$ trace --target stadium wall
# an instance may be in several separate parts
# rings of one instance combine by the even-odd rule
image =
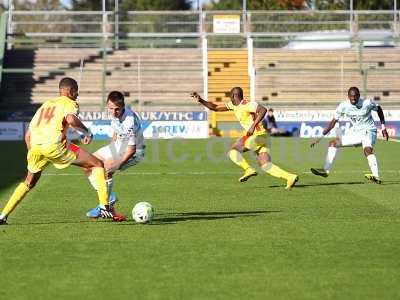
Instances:
[[[289,110],[275,109],[274,114],[279,129],[290,133],[294,136],[297,136],[303,138],[310,138],[321,137],[323,129],[334,116],[335,110]],[[390,137],[400,137],[400,110],[384,110],[387,129]],[[238,122],[234,121],[225,121],[223,122],[218,122],[219,135],[227,137],[238,137],[244,134]],[[345,119],[341,121],[339,126],[343,134],[351,127],[350,120]],[[376,124],[379,125],[379,119],[375,112],[373,114]],[[328,137],[332,137],[336,135],[333,129]],[[377,126],[378,130],[378,135],[382,135],[380,133],[379,126]]]
[[[209,138],[209,123],[206,111],[168,111],[140,112],[143,122],[143,130],[145,138],[160,139],[171,139],[175,138],[194,139]],[[276,120],[279,128],[292,133],[296,136],[303,138],[310,138],[321,137],[323,129],[332,118],[335,110],[296,111],[284,110],[276,110],[275,113]],[[86,126],[91,129],[95,140],[106,140],[112,137],[112,131],[109,120],[106,113],[102,112],[84,112],[79,116],[83,119]],[[0,141],[4,141],[23,140],[25,130],[29,123],[25,122],[0,122]],[[385,110],[386,127],[391,138],[400,138],[400,110]],[[224,122],[219,125],[221,136],[234,137],[241,136],[243,132],[238,122]],[[342,120],[338,128],[344,133],[351,127],[350,120]],[[75,131],[69,130],[69,139],[78,139],[79,137]],[[335,130],[332,130],[328,137],[335,137]],[[375,114],[374,118],[379,126],[378,118]],[[378,125],[378,136],[381,136],[380,130]]]
[[[207,112],[203,111],[152,111],[150,112],[141,112],[140,115],[142,119],[142,129],[145,138],[164,139],[180,138],[189,139],[195,138],[200,139],[209,137],[209,126]],[[80,113],[80,117],[93,134],[95,140],[107,140],[111,138],[113,133],[110,120],[105,112],[91,112],[88,111]],[[23,140],[24,134],[29,122],[0,122],[0,141]],[[68,138],[72,140],[79,139],[79,134],[71,128],[68,133]]]

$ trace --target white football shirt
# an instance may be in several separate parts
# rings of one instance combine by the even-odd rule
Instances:
[[[140,117],[127,106],[125,106],[125,110],[123,114],[120,118],[111,118],[111,126],[113,130],[116,135],[116,140],[115,142],[118,148],[123,145],[135,145],[137,150],[142,150],[144,147],[144,140]]]
[[[377,111],[379,105],[372,100],[368,99],[359,98],[359,99],[356,105],[351,104],[349,100],[344,101],[339,104],[336,110],[335,115],[335,119],[338,120],[342,117],[348,117],[350,120],[354,131],[376,131],[376,127],[371,113],[373,111]]]

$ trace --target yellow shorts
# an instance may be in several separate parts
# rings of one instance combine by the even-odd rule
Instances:
[[[28,151],[27,158],[28,163],[27,168],[31,173],[36,173],[41,171],[46,168],[49,163],[51,163],[58,169],[62,169],[68,167],[77,157],[80,148],[74,144],[70,144],[67,146],[60,144],[56,145],[35,145]]]
[[[266,134],[262,134],[260,135],[244,136],[239,140],[245,150],[250,150],[258,152],[258,151],[262,150],[262,152],[269,152],[269,150],[267,146],[266,145],[267,139],[267,135]]]

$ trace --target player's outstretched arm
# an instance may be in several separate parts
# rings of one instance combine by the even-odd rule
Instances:
[[[66,121],[68,125],[72,127],[79,132],[84,135],[82,142],[84,144],[88,144],[90,143],[92,139],[92,135],[90,131],[89,130],[76,115],[72,114],[68,114],[65,118]]]
[[[333,129],[338,121],[337,119],[333,118],[327,126],[328,127],[324,128],[323,133],[322,131],[323,136],[312,141],[310,145],[312,147],[313,147],[320,142],[321,139]]]
[[[192,94],[191,92],[191,97],[195,100],[211,110],[221,112],[228,111],[228,109],[224,103],[217,104],[210,102],[207,101],[201,98],[199,94],[197,92],[193,92]]]
[[[264,118],[267,111],[266,108],[261,105],[258,105],[256,111],[256,117],[252,125],[247,132],[248,137],[249,136],[253,134],[256,127],[263,119]]]
[[[377,113],[380,120],[382,132],[382,136],[386,139],[387,142],[389,140],[389,136],[387,131],[385,127],[385,120],[383,111],[381,107],[379,105],[377,108]]]

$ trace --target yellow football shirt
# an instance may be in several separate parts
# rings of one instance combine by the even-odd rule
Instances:
[[[235,105],[230,101],[226,103],[227,109],[233,111],[236,117],[241,125],[244,128],[247,132],[254,122],[256,118],[256,111],[258,106],[257,102],[247,100],[243,99],[239,105]],[[260,135],[266,133],[265,128],[260,123],[255,127],[254,135]]]
[[[36,112],[29,125],[29,127],[31,134],[30,141],[31,145],[42,145],[46,144],[53,145],[55,144],[64,143],[66,138],[66,130],[67,128],[65,118],[68,114],[77,114],[78,110],[78,105],[76,101],[64,96],[59,97],[46,101]]]

